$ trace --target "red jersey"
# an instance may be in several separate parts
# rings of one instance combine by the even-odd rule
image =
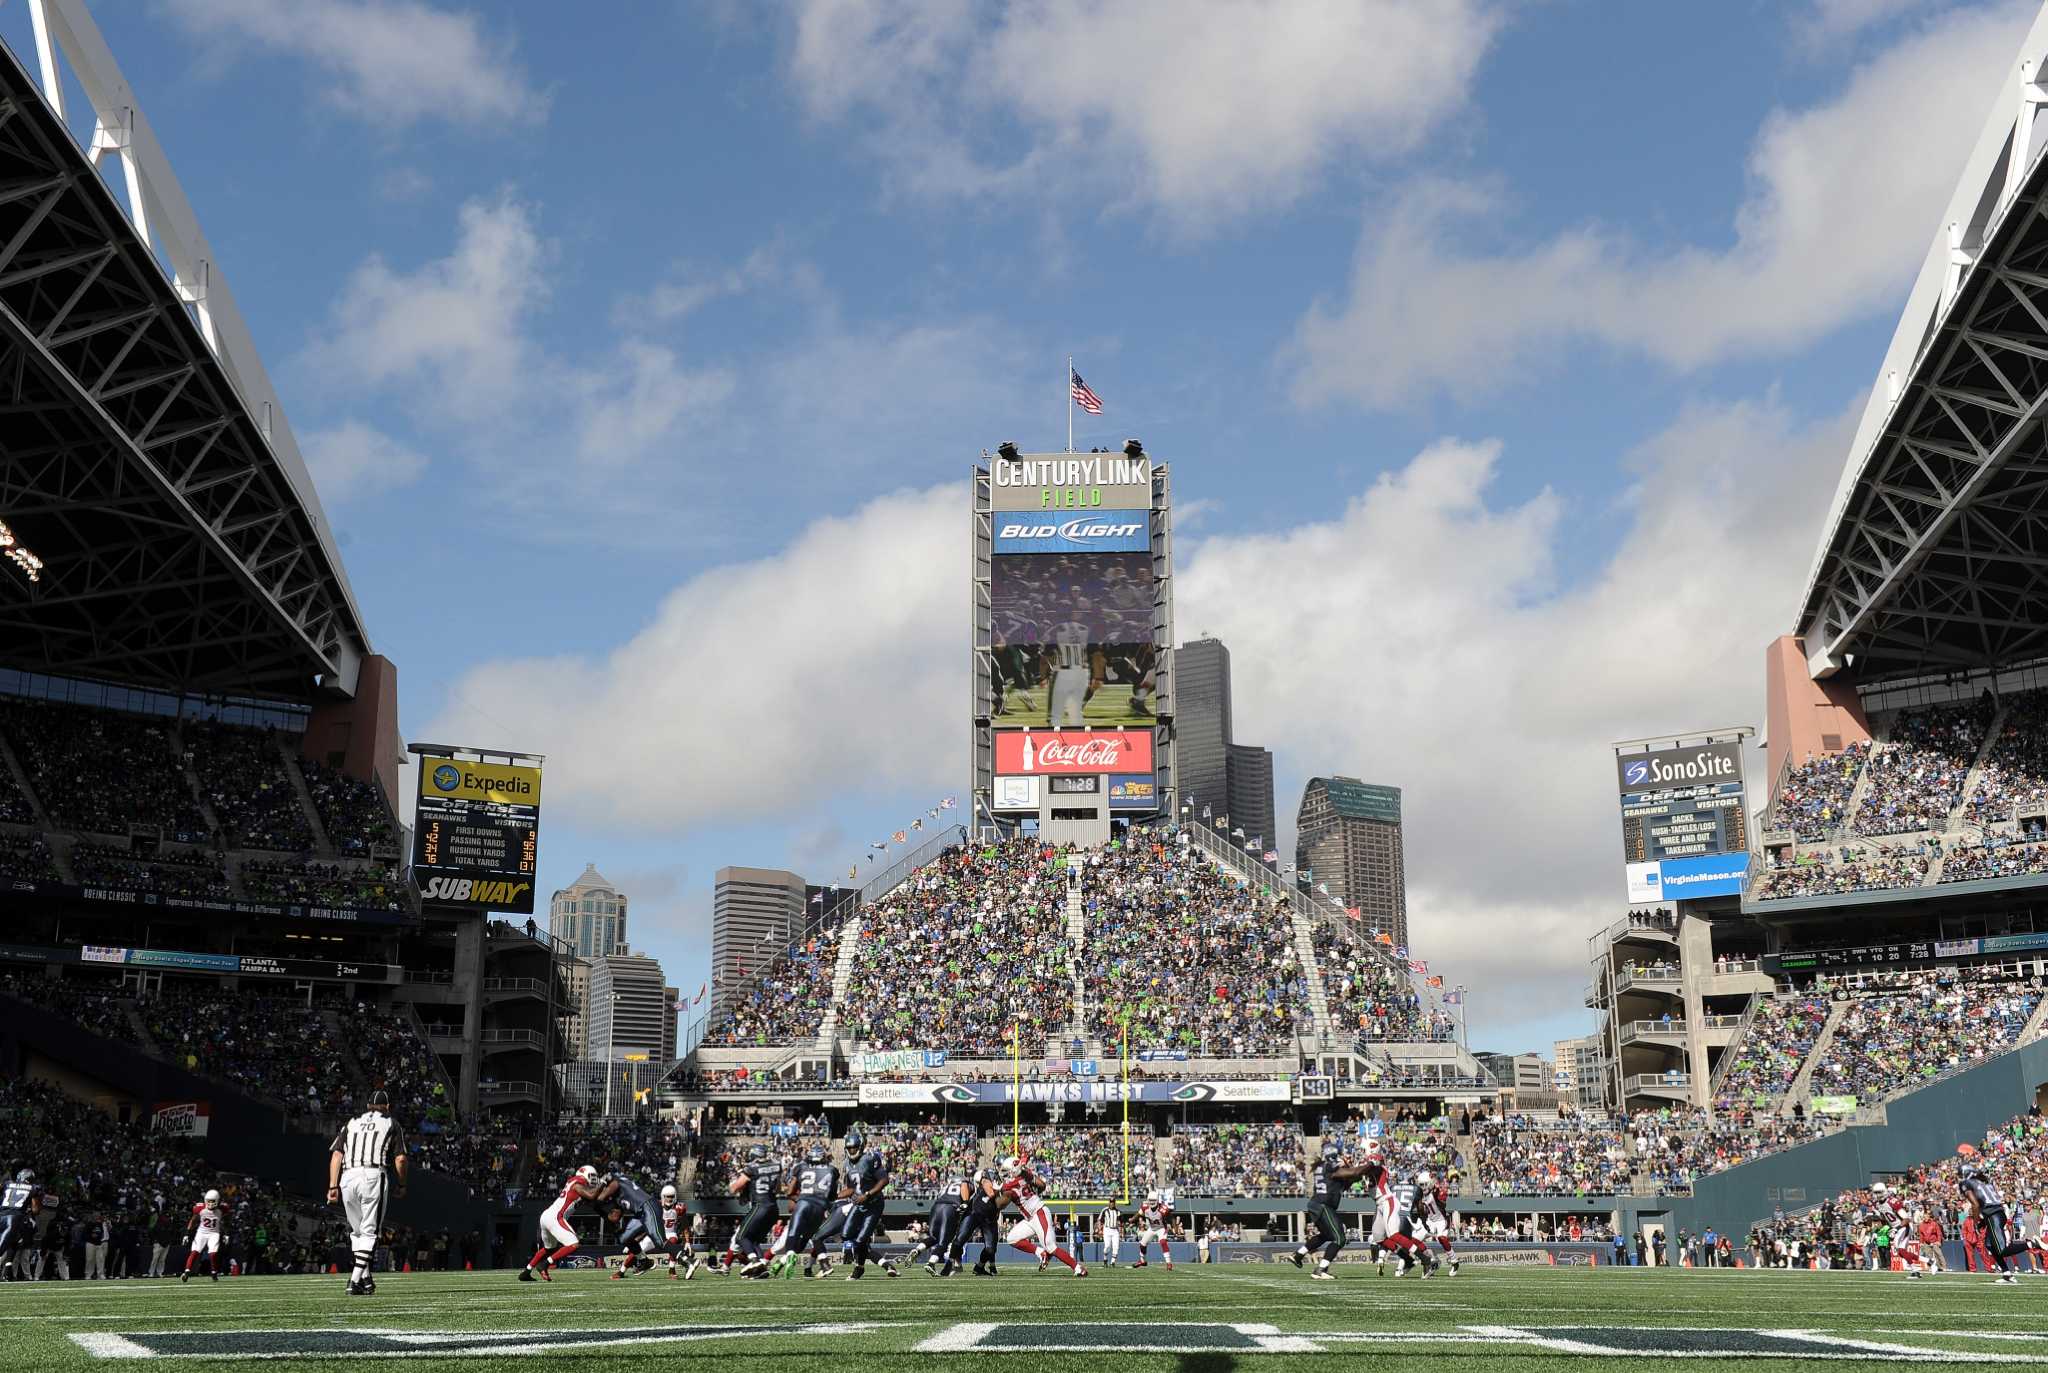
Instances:
[[[573,1206],[593,1195],[594,1187],[579,1174],[572,1174],[565,1183],[554,1208],[565,1217]]]
[[[1039,1199],[1037,1180],[1028,1170],[1005,1182],[1001,1189],[1001,1194],[1008,1199],[1015,1200],[1022,1209],[1032,1209]]]

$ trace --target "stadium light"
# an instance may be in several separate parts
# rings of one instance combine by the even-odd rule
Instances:
[[[1142,441],[1135,437],[1125,439],[1123,450],[1126,456],[1134,459],[1143,456],[1144,452]]]
[[[1015,461],[1019,458],[1019,449],[1014,441],[1004,441],[997,446],[997,454],[1006,460]]]
[[[0,553],[30,585],[37,583],[45,566],[41,558],[21,544],[15,534],[4,522],[0,522]]]

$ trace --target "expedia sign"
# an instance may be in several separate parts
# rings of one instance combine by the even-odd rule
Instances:
[[[540,803],[541,769],[534,767],[510,766],[428,756],[421,759],[419,795],[424,799],[451,799],[538,807]]]
[[[1145,552],[1150,546],[1150,522],[1149,509],[1102,511],[1077,516],[1062,512],[998,512],[992,515],[992,550],[993,554]]]

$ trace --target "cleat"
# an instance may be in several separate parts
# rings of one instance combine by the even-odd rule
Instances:
[[[1298,1252],[1288,1254],[1289,1261],[1299,1270],[1305,1266],[1305,1255]]]
[[[533,1271],[529,1267],[521,1270],[518,1276],[518,1281],[530,1283],[536,1281]]]
[[[180,1279],[181,1283],[188,1283],[190,1276],[189,1270],[188,1270],[180,1274]]]
[[[1088,1271],[1085,1264],[1077,1265],[1074,1273],[1074,1277],[1079,1278],[1084,1278],[1088,1276]]]
[[[1448,1276],[1454,1278],[1458,1276],[1460,1267],[1459,1261],[1454,1260],[1450,1262],[1448,1270]]]
[[[1311,1275],[1313,1280],[1332,1281],[1336,1280],[1334,1276],[1328,1271],[1319,1269]]]
[[[346,1294],[352,1296],[366,1296],[373,1295],[374,1289],[368,1285],[351,1282],[346,1287]]]
[[[1132,1265],[1133,1269],[1143,1268],[1147,1266],[1147,1261],[1142,1258]]]
[[[1041,1273],[1045,1272],[1049,1268],[1050,1256],[1041,1252],[1038,1260],[1037,1271]]]
[[[891,1261],[885,1259],[881,1261],[881,1266],[889,1277],[893,1279],[900,1276],[898,1269]]]

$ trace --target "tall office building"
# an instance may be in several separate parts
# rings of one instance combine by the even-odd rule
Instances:
[[[679,1018],[682,1010],[683,999],[680,989],[672,986],[664,986],[662,990],[663,1000],[663,1039],[660,1053],[656,1062],[663,1073],[677,1059]]]
[[[1233,830],[1242,828],[1248,838],[1258,836],[1269,846],[1277,842],[1271,753],[1263,748],[1235,743],[1233,731],[1231,667],[1228,648],[1218,639],[1203,637],[1180,646],[1175,652],[1175,766],[1181,802],[1193,801],[1197,816],[1206,807],[1213,817],[1229,816]]]
[[[650,956],[623,950],[590,960],[586,1045],[587,1058],[614,1062],[629,1054],[646,1054],[651,1061],[673,1050],[675,1029],[661,964]]]
[[[1554,1059],[1559,1096],[1580,1108],[1597,1109],[1604,1100],[1604,1065],[1602,1059],[1602,1035],[1595,1033],[1554,1041]]]
[[[1397,947],[1410,945],[1406,910],[1400,788],[1367,784],[1353,777],[1313,777],[1304,790],[1297,816],[1296,868],[1311,871],[1314,885],[1325,888],[1347,908],[1358,908],[1362,925],[1371,930],[1386,932]]]
[[[563,1008],[562,1023],[567,1058],[572,1061],[588,1058],[587,1013],[591,968],[590,960],[579,957],[564,959],[561,965],[566,975],[568,986],[568,998]]]
[[[1262,747],[1232,743],[1228,751],[1229,762],[1227,791],[1233,830],[1242,827],[1248,838],[1257,837],[1269,848],[1278,844],[1275,812],[1273,762],[1270,751]]]
[[[579,958],[589,959],[608,954],[627,943],[627,897],[590,864],[570,887],[555,892],[550,904],[550,932],[571,947]]]
[[[715,873],[712,941],[713,1015],[721,1011],[735,988],[759,973],[774,957],[804,929],[809,892],[801,876],[784,870],[725,867]]]

